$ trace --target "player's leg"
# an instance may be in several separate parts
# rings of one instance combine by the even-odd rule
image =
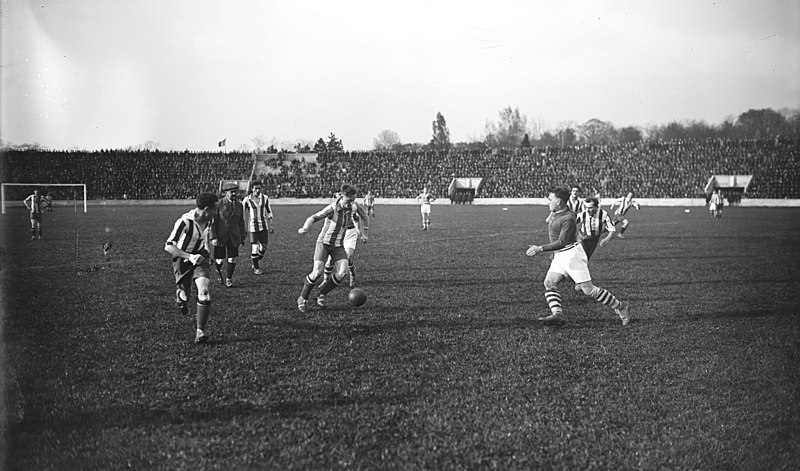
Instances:
[[[223,264],[225,260],[226,253],[225,246],[214,246],[214,258],[213,263],[215,271],[217,275],[218,282],[221,284],[224,283],[224,277],[222,272]]]
[[[183,315],[187,315],[189,311],[188,308],[188,297],[191,291],[191,284],[194,270],[194,266],[187,260],[175,258],[173,261],[173,272],[175,277],[176,287],[176,305],[179,311]]]
[[[323,282],[327,281],[330,277],[332,274],[334,270],[334,264],[331,258],[329,256],[325,264],[324,268],[323,277]]]
[[[238,246],[234,244],[230,238],[225,247],[227,259],[227,263],[225,277],[225,285],[230,288],[233,284],[233,275],[235,271],[237,261],[239,254]]]
[[[38,226],[36,216],[33,212],[30,216],[31,232],[31,240],[35,240],[36,239],[37,231]]]
[[[626,219],[619,219],[614,222],[615,227],[619,224],[619,229],[617,232],[617,237],[624,239],[625,237],[624,233],[627,229],[629,225],[629,221]]]
[[[196,268],[195,286],[197,287],[198,295],[196,317],[196,332],[195,343],[203,343],[207,342],[209,337],[206,331],[207,323],[210,316],[211,308],[211,298],[209,272],[210,271],[206,266],[202,265]]]
[[[348,263],[347,262],[347,253],[343,247],[328,247],[329,254],[334,263],[334,271],[331,277],[320,285],[319,294],[317,300],[318,305],[322,307],[326,306],[325,298],[328,293],[341,284],[345,277],[347,272]]]
[[[349,288],[354,288],[356,284],[355,271],[355,264],[354,255],[359,235],[355,229],[349,229],[346,234],[343,242],[343,246],[347,255],[347,266],[350,278]]]
[[[539,317],[538,319],[547,325],[563,325],[565,322],[563,315],[562,299],[558,287],[559,283],[565,279],[564,274],[552,270],[548,270],[544,281],[545,293],[545,298],[551,313],[546,316]]]
[[[254,274],[259,275],[263,273],[263,271],[260,266],[260,262],[265,256],[268,238],[268,234],[266,230],[263,231],[255,232],[251,232],[251,260]]]
[[[312,271],[308,274],[304,280],[304,284],[299,297],[297,301],[298,305],[298,309],[302,312],[306,312],[307,308],[307,301],[311,292],[323,274],[325,263],[329,255],[328,251],[324,244],[318,242],[315,247],[314,257]]]
[[[350,278],[349,288],[354,288],[356,285],[355,259],[354,255],[355,251],[354,248],[346,248],[347,257],[347,267]]]

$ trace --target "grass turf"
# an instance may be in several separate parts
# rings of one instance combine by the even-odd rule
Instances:
[[[634,322],[623,328],[613,311],[562,284],[567,325],[558,329],[538,325],[534,318],[547,310],[542,285],[550,256],[525,257],[527,245],[546,241],[546,207],[434,206],[431,230],[422,231],[416,206],[380,206],[367,244],[360,244],[356,254],[359,285],[370,295],[365,307],[348,308],[344,285],[328,295],[329,308],[301,314],[294,304],[309,269],[319,223],[306,237],[295,231],[318,206],[275,206],[277,232],[271,236],[264,275],[256,277],[249,268],[248,247],[242,252],[231,289],[214,282],[210,345],[194,346],[194,316],[181,316],[175,308],[171,264],[162,244],[184,207],[92,207],[87,215],[60,209],[45,215],[43,240],[30,242],[25,211],[12,210],[2,217],[5,270],[2,275],[4,363],[4,452],[6,469],[199,469],[414,469],[653,468],[783,469],[800,463],[800,310],[798,277],[800,209],[726,208],[723,220],[713,222],[702,209],[646,208],[632,214],[627,240],[616,239],[596,252],[589,265],[596,284],[631,302]],[[115,244],[107,263],[101,249],[108,238]]]

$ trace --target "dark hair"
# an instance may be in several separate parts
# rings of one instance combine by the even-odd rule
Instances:
[[[569,190],[565,189],[567,188],[560,187],[552,190],[551,191],[555,196],[565,202],[569,201],[570,194]]]
[[[257,180],[253,181],[250,186],[252,187],[250,188],[257,186],[263,186],[261,181]]]
[[[344,196],[351,196],[356,194],[357,190],[355,186],[352,186],[347,184],[343,184],[341,187],[340,193]]]
[[[216,204],[219,200],[218,196],[214,193],[207,192],[203,192],[198,195],[196,202],[197,208],[202,209],[206,209],[210,206]]]
[[[596,206],[599,207],[599,201],[597,198],[593,197],[588,197],[584,199],[584,203],[592,203]]]

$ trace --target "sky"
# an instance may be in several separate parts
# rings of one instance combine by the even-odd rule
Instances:
[[[266,0],[0,0],[0,137],[5,145],[37,144],[50,149],[101,149],[134,147],[154,142],[162,150],[216,151],[224,138],[227,151],[253,147],[255,138],[289,147],[335,134],[347,150],[370,149],[381,130],[395,131],[403,143],[429,143],[437,113],[444,115],[453,143],[482,140],[488,122],[497,122],[502,108],[518,108],[533,130],[551,130],[597,118],[620,127],[657,125],[698,119],[715,125],[751,109],[800,108],[800,3],[795,0],[724,1],[686,0],[500,0],[488,1]]]

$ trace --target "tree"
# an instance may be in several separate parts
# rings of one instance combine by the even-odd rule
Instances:
[[[251,139],[254,148],[254,152],[262,152],[266,146],[267,142],[266,138],[262,135],[259,135]]]
[[[432,125],[433,134],[430,143],[432,148],[446,150],[450,147],[450,132],[447,126],[445,118],[440,112],[437,112],[436,118]]]
[[[738,116],[737,124],[741,131],[740,137],[745,138],[764,139],[779,136],[786,128],[786,119],[779,113],[771,109],[766,109],[756,110],[752,109]]]
[[[627,126],[619,130],[618,135],[618,140],[621,144],[638,142],[642,140],[642,132],[635,127],[631,126]]]
[[[579,133],[586,143],[593,144],[606,144],[616,142],[616,130],[612,123],[593,118],[578,127]]]
[[[499,120],[497,123],[487,122],[486,127],[486,144],[490,147],[507,147],[509,148],[518,147],[524,135],[527,131],[527,119],[525,115],[521,114],[518,107],[513,109],[509,106],[499,112]]]
[[[313,151],[318,153],[323,152],[327,150],[327,146],[325,142],[322,138],[319,138],[314,145],[313,150]]]
[[[337,138],[332,131],[328,139],[327,146],[327,150],[332,151],[343,151],[343,143]]]
[[[520,147],[524,149],[527,149],[531,147],[531,145],[529,137],[527,133],[526,133],[523,138]]]
[[[660,138],[667,141],[672,140],[684,139],[686,136],[686,131],[683,125],[677,121],[673,121],[664,127],[660,129]]]
[[[376,138],[373,139],[373,148],[376,150],[388,150],[393,149],[402,144],[399,135],[394,131],[386,129],[381,131]]]

